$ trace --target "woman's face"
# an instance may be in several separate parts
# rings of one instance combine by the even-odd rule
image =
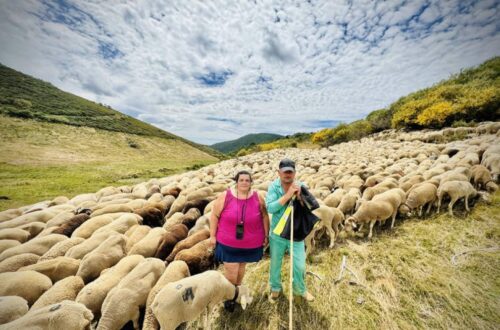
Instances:
[[[251,179],[249,175],[245,174],[242,174],[238,176],[237,187],[242,190],[249,190],[251,185]]]

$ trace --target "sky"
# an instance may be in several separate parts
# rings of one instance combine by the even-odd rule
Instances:
[[[500,55],[500,1],[416,1],[342,1],[338,0],[296,1],[200,1],[190,0],[168,1],[140,1],[98,0],[70,1],[0,0],[0,63],[51,83],[61,89],[110,106],[121,112],[198,143],[208,144],[235,139],[246,134],[264,132],[287,135],[299,132],[310,132],[363,118],[372,111],[386,107],[402,96],[440,81],[465,68],[477,65],[494,56]]]

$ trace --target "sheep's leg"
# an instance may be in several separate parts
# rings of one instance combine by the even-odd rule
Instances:
[[[423,207],[423,206],[422,204],[419,208],[418,215],[420,217],[422,217]]]
[[[395,220],[397,214],[397,210],[396,208],[392,215],[391,230],[394,226]]]
[[[372,230],[374,225],[376,221],[377,220],[373,220],[370,222],[370,226],[368,238],[371,239],[372,235]]]
[[[139,321],[140,313],[139,308],[136,308],[132,316],[133,325],[135,330],[139,330],[140,329],[139,325]]]
[[[326,229],[330,238],[330,241],[329,248],[333,248],[336,236],[336,234],[332,228],[332,226],[330,225],[326,227]]]
[[[364,224],[365,223],[361,223],[360,228],[359,226],[358,232],[361,232],[363,228]]]
[[[468,195],[466,195],[465,198],[465,207],[468,212],[470,212],[470,210],[468,204]]]
[[[426,211],[425,214],[429,214],[430,211],[433,203],[432,202],[432,201],[428,203],[428,206]]]
[[[453,206],[458,199],[459,198],[453,198],[450,202],[448,206],[449,215],[452,216],[453,216]]]
[[[442,197],[441,194],[438,198],[437,208],[436,210],[436,214],[438,214],[440,210],[441,206]]]

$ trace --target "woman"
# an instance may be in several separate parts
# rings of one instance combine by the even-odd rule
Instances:
[[[236,186],[220,194],[213,207],[210,219],[210,243],[215,247],[215,259],[224,264],[224,275],[235,286],[241,286],[245,272],[246,263],[259,261],[263,254],[263,248],[268,242],[269,220],[264,200],[257,192],[251,189],[252,178],[248,171],[240,171],[235,175]],[[224,305],[227,311],[233,312],[235,301],[225,301]]]

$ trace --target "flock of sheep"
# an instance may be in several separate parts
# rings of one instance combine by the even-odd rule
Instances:
[[[292,149],[269,151],[220,162],[198,170],[149,181],[132,186],[106,187],[95,193],[81,194],[70,199],[62,196],[32,205],[0,212],[0,329],[38,328],[43,329],[120,329],[131,320],[136,329],[174,329],[183,322],[195,319],[204,311],[236,296],[243,307],[252,300],[250,292],[244,285],[237,291],[220,272],[210,269],[214,267],[213,252],[209,244],[209,217],[215,197],[230,186],[236,170],[249,169],[253,175],[253,188],[265,195],[268,186],[277,176],[277,162],[286,156],[297,162],[297,179],[308,186],[322,206],[314,212],[322,219],[306,239],[307,251],[311,252],[319,232],[329,233],[331,248],[341,228],[347,232],[361,229],[366,224],[371,238],[374,224],[390,220],[390,229],[397,219],[415,213],[421,216],[430,212],[439,212],[442,205],[448,202],[448,212],[453,215],[453,207],[462,200],[468,212],[470,203],[479,198],[488,199],[490,194],[496,191],[500,165],[500,122],[487,122],[472,128],[448,128],[440,131],[408,132],[385,131],[363,139],[316,150]],[[143,325],[139,322],[144,311]]]

